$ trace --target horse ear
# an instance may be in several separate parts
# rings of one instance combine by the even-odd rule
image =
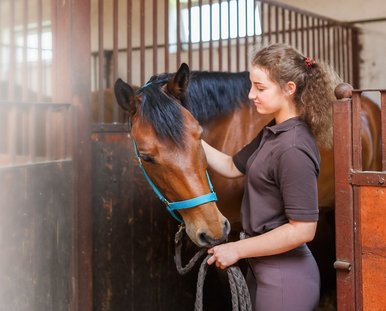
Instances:
[[[175,97],[177,98],[181,98],[181,95],[185,92],[188,85],[190,74],[190,70],[187,64],[183,62],[178,70],[168,82],[167,85],[167,91]]]
[[[131,86],[120,79],[119,79],[115,82],[114,89],[114,93],[117,100],[117,102],[122,109],[129,112],[130,116],[131,116],[135,113],[136,107],[136,98],[134,89]]]

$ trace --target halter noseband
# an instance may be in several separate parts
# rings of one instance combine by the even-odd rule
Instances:
[[[207,171],[206,170],[206,174],[210,190],[210,193],[206,194],[190,199],[179,201],[173,202],[169,202],[153,182],[150,177],[147,173],[142,163],[139,153],[138,148],[134,140],[133,141],[135,154],[139,163],[141,170],[147,181],[152,188],[155,193],[161,201],[165,204],[168,211],[175,219],[181,223],[183,223],[183,220],[175,214],[176,210],[192,208],[213,201],[217,201],[217,196],[215,192]]]

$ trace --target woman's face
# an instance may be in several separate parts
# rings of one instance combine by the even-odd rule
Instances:
[[[260,67],[255,66],[251,66],[250,71],[250,78],[252,85],[249,93],[249,97],[253,102],[255,106],[258,113],[266,115],[267,114],[272,114],[275,118],[277,122],[279,117],[285,113],[287,109],[287,98],[284,91],[281,88],[278,83],[273,82],[269,77],[266,71]]]

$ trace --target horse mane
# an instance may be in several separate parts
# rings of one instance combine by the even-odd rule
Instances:
[[[233,111],[238,108],[243,104],[249,104],[248,93],[251,86],[248,72],[241,72],[237,73],[223,72],[193,71],[192,70],[189,82],[186,97],[185,106],[199,122],[201,125],[212,120],[217,117],[225,115]]]
[[[201,125],[217,117],[225,115],[231,112],[243,104],[250,102],[248,98],[248,93],[250,86],[249,76],[248,72],[233,73],[223,72],[192,71],[190,77],[187,89],[184,95],[181,99],[181,104],[190,111]],[[183,134],[184,132],[184,126],[180,107],[176,104],[174,99],[163,91],[161,86],[166,83],[173,74],[166,73],[153,76],[146,84],[137,91],[138,95],[142,96],[142,103],[140,111],[141,118],[145,119],[152,124],[157,135],[161,139],[171,139],[177,146],[184,147],[184,142]]]

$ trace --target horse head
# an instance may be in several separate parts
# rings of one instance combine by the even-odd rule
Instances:
[[[148,180],[170,202],[191,201],[199,197],[204,197],[211,193],[211,184],[207,172],[207,161],[201,143],[202,128],[198,122],[184,106],[185,92],[189,81],[190,71],[186,64],[182,64],[176,74],[163,74],[154,76],[141,88],[136,93],[131,86],[119,79],[115,84],[115,94],[119,105],[129,113],[130,135],[134,141],[137,154]],[[230,229],[229,221],[220,213],[216,204],[212,199],[193,207],[177,209],[185,224],[187,234],[196,245],[206,247],[222,242],[226,239]]]

